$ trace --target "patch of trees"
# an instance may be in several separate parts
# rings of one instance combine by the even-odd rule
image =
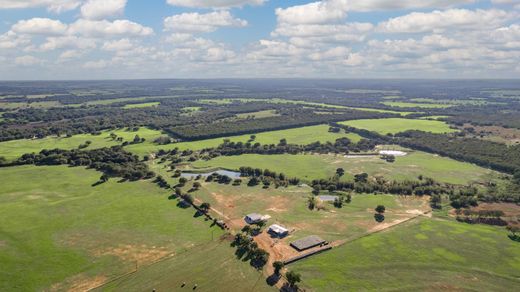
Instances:
[[[460,160],[476,164],[481,166],[508,173],[513,173],[520,169],[520,145],[512,146],[508,146],[504,144],[473,138],[462,138],[451,135],[435,134],[418,131],[408,131],[395,135],[399,138],[395,139],[400,145],[418,150],[434,153]]]
[[[250,264],[257,269],[261,269],[268,261],[269,257],[269,253],[262,249],[258,247],[258,244],[253,240],[251,236],[243,233],[236,234],[231,246],[236,248],[236,255],[239,259],[243,259],[245,261],[249,260]]]
[[[288,178],[285,174],[281,173],[277,173],[268,169],[263,170],[258,168],[244,167],[240,167],[239,169],[241,176],[250,177],[247,185],[251,187],[262,183],[265,188],[267,188],[272,185],[273,185],[277,188],[281,186],[286,187],[290,185],[298,185],[300,181],[298,178]]]
[[[484,224],[502,226],[506,226],[507,222],[501,218],[504,214],[504,212],[500,210],[484,210],[458,209],[456,210],[457,218],[456,216],[457,221],[473,224]]]
[[[81,151],[76,149],[72,150],[63,150],[59,149],[43,150],[37,154],[25,154],[10,165],[34,164],[35,165],[60,165],[83,166],[103,172],[104,176],[99,182],[105,181],[110,177],[120,177],[126,180],[135,180],[152,178],[155,174],[136,156],[123,150],[120,146],[116,146],[109,148],[104,148],[85,151]]]

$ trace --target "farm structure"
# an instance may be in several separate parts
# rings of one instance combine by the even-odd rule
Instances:
[[[267,220],[271,218],[271,216],[267,215],[263,215],[256,213],[252,213],[245,216],[244,219],[248,224],[256,224]]]
[[[277,224],[274,224],[269,227],[268,232],[273,235],[280,237],[283,237],[287,235],[289,230],[282,226]]]
[[[318,245],[327,244],[327,242],[321,238],[315,235],[311,235],[304,238],[302,238],[291,243],[290,244],[292,247],[299,251],[301,251],[309,249],[318,246]]]
[[[330,195],[320,195],[319,198],[321,201],[326,202],[333,202],[340,197],[336,196]]]

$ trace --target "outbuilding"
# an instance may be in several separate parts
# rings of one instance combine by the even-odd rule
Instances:
[[[323,239],[315,235],[312,235],[295,241],[289,244],[292,246],[292,247],[299,251],[301,251],[315,247],[322,244],[327,243]]]
[[[256,213],[253,213],[246,215],[244,219],[248,224],[255,224],[260,222],[263,221],[263,216],[260,214]]]
[[[333,202],[340,197],[332,195],[320,195],[319,198],[321,201],[326,202]]]
[[[276,224],[274,224],[269,227],[268,232],[275,236],[282,237],[286,236],[288,233],[288,229],[287,229],[283,226]]]

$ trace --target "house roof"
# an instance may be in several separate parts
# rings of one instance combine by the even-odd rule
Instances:
[[[246,215],[246,217],[253,221],[257,221],[262,220],[263,215],[256,213],[253,213]]]
[[[277,224],[274,224],[270,226],[269,229],[270,230],[276,233],[283,233],[288,232],[288,228],[287,230],[286,228],[282,226]]]
[[[333,201],[338,198],[338,196],[328,195],[321,195],[320,194],[319,199],[322,201],[326,202]]]
[[[289,244],[291,245],[291,246],[300,251],[314,247],[321,244],[325,242],[323,239],[315,235],[312,235],[295,241]]]

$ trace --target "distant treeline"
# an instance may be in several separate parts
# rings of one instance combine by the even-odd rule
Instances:
[[[460,160],[476,164],[481,166],[508,173],[513,173],[520,170],[520,145],[512,146],[508,146],[504,144],[473,138],[464,138],[440,134],[435,134],[418,131],[408,131],[396,135],[396,142],[403,146],[418,150],[434,153]]]
[[[59,165],[82,166],[95,169],[99,171],[103,172],[102,181],[106,180],[110,177],[120,177],[127,180],[135,180],[151,178],[155,175],[148,167],[145,163],[141,162],[137,156],[125,151],[119,146],[83,151],[75,149],[73,150],[63,150],[59,149],[47,150],[43,150],[38,154],[26,154],[9,165],[22,165],[26,164],[43,165]]]

